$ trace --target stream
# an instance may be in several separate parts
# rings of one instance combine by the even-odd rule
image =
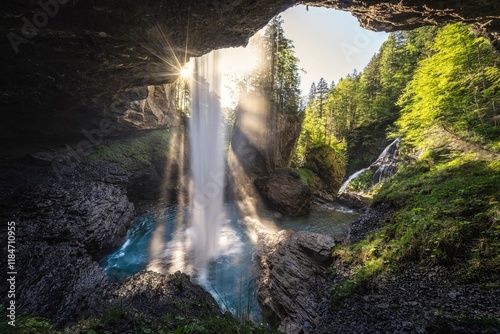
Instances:
[[[261,310],[256,299],[254,280],[255,275],[252,257],[256,246],[239,216],[235,205],[226,203],[224,207],[225,217],[221,226],[218,255],[202,271],[193,269],[193,257],[190,251],[190,241],[192,237],[193,229],[188,223],[188,207],[172,206],[160,214],[152,212],[144,214],[136,219],[129,231],[124,242],[120,248],[102,259],[100,263],[112,281],[120,281],[148,267],[150,242],[152,237],[155,224],[164,223],[166,227],[164,235],[164,244],[162,249],[164,256],[163,266],[168,274],[179,270],[191,275],[194,280],[212,294],[223,310],[228,310],[238,317],[258,321],[262,320]],[[344,206],[333,203],[328,203],[313,209],[309,215],[304,217],[282,218],[276,222],[280,229],[284,229],[308,231],[338,236],[345,235],[350,226],[352,221],[358,217],[358,213]]]

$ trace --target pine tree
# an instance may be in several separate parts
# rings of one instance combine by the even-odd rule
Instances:
[[[314,81],[311,85],[308,97],[308,104],[310,104],[314,102],[316,98],[316,92],[317,94],[316,87]]]
[[[295,56],[293,42],[285,37],[284,31],[282,26],[285,21],[279,16],[270,21],[264,36],[264,51],[269,73],[266,83],[267,89],[271,102],[279,113],[296,113],[299,111],[300,97],[300,78],[298,65],[299,59]]]
[[[324,79],[325,78],[321,78],[318,83],[317,88],[317,97],[319,105],[319,118],[322,119],[323,117],[324,107],[328,94],[329,88],[328,90],[328,85]]]

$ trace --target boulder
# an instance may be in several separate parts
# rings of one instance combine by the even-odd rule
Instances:
[[[337,193],[341,186],[345,173],[345,169],[336,155],[334,149],[327,145],[321,146],[309,149],[306,154],[304,167],[312,171],[315,175],[315,179],[313,193],[329,200],[333,200],[333,198]]]
[[[298,216],[308,214],[310,210],[310,203],[311,191],[308,185],[302,182],[298,173],[289,169],[281,169],[275,171],[268,177],[257,178],[254,183],[267,205],[272,209],[284,215],[293,216]]]
[[[205,290],[199,285],[192,283],[189,276],[180,272],[167,275],[150,271],[142,271],[124,280],[119,284],[111,288],[109,303],[120,305],[126,309],[135,309],[142,314],[160,318],[167,314],[174,315],[189,315],[189,317],[197,318],[208,315],[222,315],[222,311],[212,295]]]
[[[263,309],[265,315],[271,323],[278,326],[280,331],[291,333],[311,332],[318,323],[322,314],[328,310],[329,301],[328,292],[328,268],[333,260],[331,254],[332,250],[335,246],[335,240],[329,236],[305,231],[295,232],[285,230],[276,233],[262,235],[259,239],[261,243],[256,255],[259,272],[257,286],[258,300]]]

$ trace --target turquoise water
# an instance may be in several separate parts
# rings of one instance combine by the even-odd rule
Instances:
[[[102,259],[101,264],[111,279],[119,281],[138,272],[147,268],[149,259],[149,245],[152,237],[155,224],[165,224],[166,229],[163,237],[165,241],[162,249],[164,256],[163,264],[167,271],[171,273],[180,270],[188,274],[214,296],[222,308],[230,311],[237,316],[248,317],[255,321],[261,321],[262,315],[255,296],[255,276],[252,256],[256,246],[248,235],[245,225],[240,218],[234,205],[227,203],[224,207],[225,215],[221,231],[218,256],[210,262],[207,267],[200,270],[193,268],[192,249],[190,241],[192,236],[192,229],[189,225],[189,212],[187,207],[172,206],[162,213],[149,213],[138,217],[129,231],[123,245],[114,252]],[[276,220],[276,225],[281,229],[304,230],[339,236],[346,233],[351,223],[358,215],[353,211],[337,204],[327,204],[315,209],[307,217],[287,218]]]
[[[278,222],[278,226],[282,229],[287,229],[297,231],[306,231],[320,233],[335,236],[341,236],[346,235],[352,223],[359,215],[357,212],[344,206],[334,203],[326,203],[313,209],[309,215],[301,217],[288,217]]]

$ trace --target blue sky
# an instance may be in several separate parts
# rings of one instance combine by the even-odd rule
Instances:
[[[302,95],[307,95],[313,81],[317,83],[322,76],[329,83],[333,80],[337,82],[355,69],[361,72],[389,35],[383,32],[373,32],[361,28],[357,20],[350,13],[328,9],[311,7],[307,10],[305,6],[298,6],[289,9],[280,15],[285,20],[284,27],[286,37],[292,40],[295,46],[295,52],[300,61],[299,65],[307,73],[301,73],[301,85]],[[234,86],[231,76],[241,76],[258,65],[258,58],[252,47],[223,49],[224,56],[221,60],[221,70],[223,74],[223,86],[228,87]],[[221,93],[221,102],[223,106],[234,106],[238,99],[233,89],[223,89]]]
[[[309,7],[307,11],[306,6],[298,6],[290,9],[281,14],[285,22],[284,27],[286,37],[294,41],[296,55],[300,60],[300,65],[307,73],[302,75],[301,87],[303,95],[307,94],[313,81],[317,83],[322,76],[329,84],[333,79],[336,83],[340,78],[344,77],[355,69],[361,72],[389,35],[383,32],[374,32],[361,28],[356,18],[349,13],[330,9]]]

